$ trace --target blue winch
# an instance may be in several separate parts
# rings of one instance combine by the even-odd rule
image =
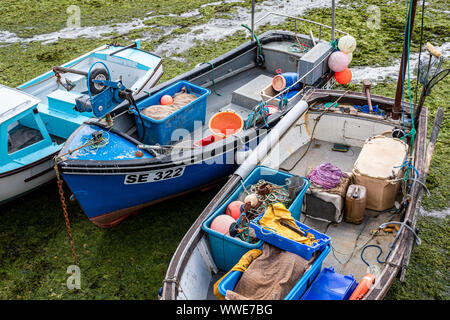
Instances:
[[[134,104],[131,91],[124,86],[121,80],[115,81],[110,81],[111,78],[109,70],[103,62],[98,61],[92,65],[89,70],[87,80],[88,93],[76,99],[76,104],[74,109],[79,112],[92,112],[96,118],[101,118],[109,113],[119,104],[125,100],[129,100],[131,104]],[[92,69],[98,63],[103,65],[106,69],[100,68]]]

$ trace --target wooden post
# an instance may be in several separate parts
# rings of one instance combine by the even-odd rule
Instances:
[[[399,119],[401,112],[402,93],[402,89],[405,78],[406,67],[407,67],[409,57],[406,52],[409,44],[411,40],[411,36],[414,25],[415,14],[416,10],[417,0],[412,0],[411,16],[408,11],[408,17],[406,22],[406,26],[407,32],[404,36],[405,36],[403,51],[402,56],[397,83],[397,87],[393,109],[393,114],[392,118],[395,120]],[[407,40],[407,34],[409,34],[409,38]]]

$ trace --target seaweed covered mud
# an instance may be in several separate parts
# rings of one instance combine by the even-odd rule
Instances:
[[[66,271],[71,259],[56,183],[52,182],[23,198],[0,207],[0,299],[156,299],[169,261],[179,242],[196,217],[218,190],[217,188],[177,198],[177,208],[170,202],[163,202],[142,213],[115,228],[107,230],[97,228],[86,219],[76,203],[69,202],[68,207],[75,246],[82,274],[80,290],[68,290],[66,284],[67,276]],[[103,44],[115,41],[125,45],[137,38],[143,39],[142,49],[160,52],[165,60],[163,81],[192,68],[199,63],[206,62],[248,40],[251,34],[239,25],[250,22],[249,8],[251,1],[228,0],[222,1],[197,0],[113,1],[101,0],[76,2],[76,8],[70,0],[27,1],[23,0],[2,0],[0,4],[0,84],[16,86],[63,63]],[[427,180],[429,196],[425,196],[418,224],[422,245],[414,248],[405,282],[396,281],[388,294],[387,299],[450,299],[450,292],[447,283],[450,276],[448,267],[450,222],[449,209],[450,161],[450,120],[445,116]],[[371,90],[373,94],[393,96],[396,88],[396,69],[401,57],[405,16],[405,1],[341,0],[337,2],[336,20],[338,28],[351,34],[359,41],[351,65],[355,75],[373,70],[380,74]],[[420,41],[420,28],[423,17],[423,41],[432,43],[449,57],[450,32],[448,4],[445,0],[426,2],[425,13],[422,18],[422,1],[418,3],[411,47],[412,62],[417,61]],[[272,1],[257,1],[258,15],[262,16],[266,9],[296,15],[327,24],[331,24],[329,1],[310,0]],[[435,117],[437,107],[445,107],[450,93],[450,77],[436,85],[426,102],[431,120]],[[287,20],[273,20],[261,25],[256,33],[260,34],[276,25],[278,29],[294,30],[294,22]],[[361,91],[362,84],[357,76],[346,88]],[[414,96],[417,86],[411,62],[411,90]],[[298,24],[297,28],[309,34],[309,26]],[[445,67],[450,67],[448,58]]]

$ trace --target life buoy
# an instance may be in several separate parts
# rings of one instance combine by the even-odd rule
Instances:
[[[376,277],[372,274],[366,274],[361,280],[349,299],[350,300],[359,300],[363,298],[364,296],[369,290],[371,286],[374,282]]]

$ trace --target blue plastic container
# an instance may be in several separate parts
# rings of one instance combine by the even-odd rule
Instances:
[[[306,271],[302,277],[286,296],[283,300],[298,300],[304,294],[307,289],[315,279],[319,273],[322,267],[322,263],[330,251],[330,247],[326,246],[322,252],[310,268]],[[240,279],[242,275],[242,271],[232,271],[219,283],[218,288],[219,292],[225,297],[227,290],[234,290],[237,283]]]
[[[300,90],[302,83],[298,83],[294,85],[292,85],[298,81],[299,77],[298,73],[294,72],[286,72],[284,73],[280,73],[274,77],[273,83],[273,87],[275,90],[282,89],[278,91],[280,91],[290,87],[290,90]],[[281,82],[283,77],[285,82],[285,87],[281,87]]]
[[[281,100],[281,98],[285,98],[289,100],[290,99],[296,95],[299,91],[300,90],[291,90],[287,92],[282,95],[281,95],[277,97],[276,98],[276,99]]]
[[[261,249],[263,244],[263,240],[253,244],[248,243],[240,239],[225,235],[210,228],[212,221],[219,215],[224,214],[229,203],[236,200],[244,190],[241,184],[230,195],[227,200],[218,207],[202,224],[202,228],[208,235],[208,239],[214,260],[218,268],[224,271],[230,270],[247,251],[254,249]],[[242,184],[247,188],[262,179],[278,185],[285,185],[285,179],[293,176],[292,174],[286,173],[262,166],[258,166],[243,180]],[[304,186],[289,207],[292,214],[299,219],[304,195],[310,184],[309,179],[303,178],[305,182]]]
[[[301,300],[348,300],[353,292],[356,288],[358,284],[354,278],[351,274],[345,276],[335,272],[333,267],[328,268],[324,268],[318,276],[314,281],[310,287],[302,297]]]
[[[255,231],[256,236],[260,239],[273,245],[284,250],[297,254],[307,260],[311,259],[312,256],[315,251],[321,250],[330,243],[330,237],[317,231],[313,229],[308,226],[301,223],[294,218],[297,225],[300,229],[306,233],[310,233],[314,235],[315,239],[320,241],[315,243],[311,246],[304,244],[300,243],[280,235],[268,229],[264,228],[260,226],[259,221],[262,218],[263,214],[262,214],[250,222],[250,225]]]
[[[210,93],[210,90],[183,80],[175,83],[161,90],[147,98],[137,103],[138,110],[141,110],[147,107],[160,104],[160,100],[163,95],[170,95],[172,96],[176,93],[180,92],[183,87],[187,87],[187,93],[196,95],[198,98],[165,118],[160,120],[155,120],[140,113],[145,127],[145,136],[143,140],[145,144],[155,144],[166,145],[172,143],[172,133],[177,129],[184,129],[191,133],[195,128],[195,122],[201,122],[201,126],[205,124],[207,97]],[[132,109],[133,114],[134,112],[139,137],[142,138],[144,132],[140,118],[136,110]]]

